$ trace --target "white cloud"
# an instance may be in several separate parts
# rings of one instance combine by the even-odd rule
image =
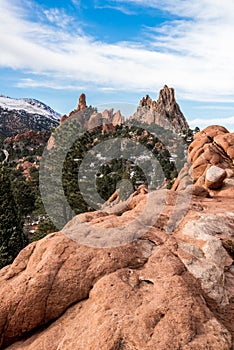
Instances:
[[[44,10],[44,13],[46,17],[51,23],[63,28],[67,27],[68,24],[72,22],[73,18],[72,17],[67,15],[64,11],[57,8],[52,8],[48,10]]]
[[[189,121],[189,124],[191,128],[198,126],[201,128],[203,128],[210,125],[219,125],[221,124],[226,126],[229,130],[230,131],[234,131],[234,116],[231,117],[223,118],[222,119],[218,118],[201,119],[201,118],[194,119]]]
[[[176,0],[178,1],[170,0],[151,0],[150,2],[146,0],[113,0],[110,2],[115,3],[130,4],[139,5],[144,7],[160,9],[171,13],[177,15],[191,18],[206,19],[220,18],[221,17],[226,18],[228,14],[232,17],[231,11],[233,11],[234,5],[233,0],[222,0],[224,1],[216,0],[199,0],[201,1],[193,0]]]
[[[202,0],[198,1],[180,0],[176,2],[171,0],[151,1],[149,6],[166,10],[178,15],[190,16],[192,20],[185,20],[169,22],[159,28],[146,28],[148,39],[144,36],[141,43],[121,42],[113,44],[104,43],[84,35],[81,27],[71,34],[65,30],[66,25],[70,19],[66,14],[53,9],[47,12],[47,17],[52,25],[47,25],[30,21],[24,17],[24,13],[6,0],[1,0],[0,25],[0,51],[0,66],[29,70],[39,75],[44,74],[50,75],[51,85],[62,86],[65,80],[67,86],[79,86],[88,83],[103,89],[114,89],[126,91],[157,91],[162,85],[166,84],[176,87],[177,97],[186,99],[217,102],[222,101],[234,101],[234,79],[233,60],[234,46],[232,39],[234,32],[234,2],[227,0],[221,2],[217,0]],[[118,1],[114,3],[132,3],[146,5],[146,1],[140,0]],[[55,28],[52,23],[60,23],[64,23],[61,28]]]
[[[125,6],[111,5],[106,4],[108,5],[95,5],[95,8],[100,9],[111,9],[121,12],[126,15],[134,15],[137,13],[132,10],[133,9],[129,9]]]
[[[24,78],[26,79],[21,79],[16,85],[16,87],[25,88],[35,88],[40,87],[52,89],[57,90],[72,90],[70,91],[84,90],[86,87],[83,85],[74,84],[70,84],[62,83],[61,81],[55,82],[57,81],[43,80],[36,80],[29,78]]]
[[[80,1],[78,0],[71,0],[73,4],[77,7],[81,6],[80,5]]]
[[[232,106],[216,105],[205,105],[193,107],[195,109],[210,110],[227,110],[231,111],[233,109]]]

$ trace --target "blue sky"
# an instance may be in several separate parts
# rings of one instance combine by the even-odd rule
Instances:
[[[0,93],[13,97],[32,97],[43,101],[61,113],[67,113],[75,107],[80,93],[85,92],[87,96],[87,103],[94,106],[106,104],[111,106],[117,103],[137,105],[141,97],[147,94],[156,99],[161,88],[166,84],[175,88],[177,99],[191,127],[197,126],[203,127],[210,124],[221,124],[234,131],[234,75],[233,62],[234,46],[232,38],[234,33],[234,0],[150,0],[112,0],[108,1],[58,0],[41,1],[31,0],[0,0]]]

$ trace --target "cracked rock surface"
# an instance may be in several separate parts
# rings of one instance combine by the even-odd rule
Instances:
[[[230,176],[220,189],[213,191],[210,197],[196,195],[190,190],[180,191],[156,191],[148,193],[145,189],[137,192],[125,203],[118,202],[117,206],[106,207],[96,212],[82,214],[72,219],[61,232],[51,234],[39,241],[31,244],[21,251],[14,263],[0,270],[0,348],[11,350],[90,350],[98,349],[107,350],[202,350],[206,349],[219,350],[233,350],[234,328],[234,211],[233,192],[234,184]],[[208,130],[210,135],[209,141],[215,137],[221,139],[225,133],[225,143],[222,149],[226,148],[231,156],[231,142],[226,130],[217,127]],[[229,169],[233,169],[229,158],[225,158],[222,164],[228,162]],[[206,130],[202,137],[208,138]],[[129,236],[125,240],[124,232]],[[113,238],[113,247],[110,243]]]

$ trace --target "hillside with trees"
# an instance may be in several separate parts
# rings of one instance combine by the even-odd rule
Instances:
[[[114,114],[113,110],[103,112],[101,126],[93,121],[99,114],[95,108],[86,106],[85,95],[79,101],[78,108],[67,117],[62,117],[63,121],[58,128],[52,128],[48,125],[49,131],[42,131],[32,130],[9,137],[4,137],[1,146],[5,153],[1,152],[1,190],[3,194],[1,206],[2,224],[1,244],[2,254],[6,257],[2,260],[4,265],[11,261],[28,241],[35,241],[61,228],[75,215],[100,209],[118,187],[123,201],[143,183],[151,190],[162,188],[170,188],[187,158],[187,149],[198,129],[194,131],[189,129],[177,131],[164,128],[154,123],[145,122],[132,118],[124,122],[120,113]],[[92,118],[92,128],[87,131],[84,127]],[[107,124],[109,116],[115,121],[115,125]],[[9,246],[5,245],[9,237]]]

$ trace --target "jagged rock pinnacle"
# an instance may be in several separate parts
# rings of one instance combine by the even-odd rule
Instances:
[[[83,93],[82,93],[79,98],[78,105],[78,111],[83,110],[85,110],[87,108],[86,101],[86,95]]]
[[[151,99],[150,95],[147,95],[141,99],[137,111],[130,119],[136,119],[149,124],[154,123],[167,129],[186,130],[190,127],[189,126],[176,101],[175,97],[174,88],[169,88],[166,84],[163,89],[160,90],[159,96],[157,101]]]

